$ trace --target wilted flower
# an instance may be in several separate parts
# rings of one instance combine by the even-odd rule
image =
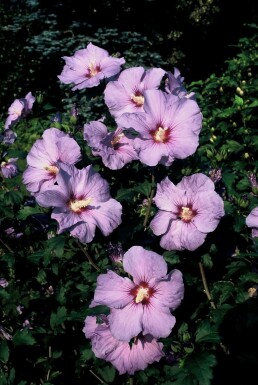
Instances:
[[[221,218],[224,214],[224,204],[222,199],[214,190],[214,184],[208,176],[198,173],[193,175],[184,177],[176,186],[167,178],[158,184],[156,194],[154,200],[159,210],[153,220],[151,221],[150,226],[156,236],[162,235],[160,243],[161,247],[167,250],[181,250],[185,249],[193,251],[203,244],[208,233],[215,230]]]
[[[0,141],[1,143],[9,145],[14,143],[17,137],[17,134],[11,129],[7,129],[1,134],[0,135]]]
[[[165,89],[167,93],[170,93],[179,97],[179,98],[183,98],[183,97],[191,99],[195,99],[195,94],[192,92],[188,94],[183,84],[184,80],[184,78],[180,75],[180,71],[176,68],[174,68],[174,74],[170,73],[172,72],[167,72],[167,76]]]
[[[24,306],[20,304],[20,306],[19,304],[16,308],[17,312],[21,315],[23,313],[24,307]]]
[[[100,156],[105,166],[113,170],[120,169],[126,164],[134,160],[138,159],[135,149],[133,147],[133,137],[122,129],[118,128],[113,132],[108,133],[107,128],[102,122],[98,121],[94,121],[84,125],[84,138],[92,149],[92,154],[96,156]]]
[[[15,99],[13,103],[11,105],[8,110],[8,117],[5,123],[5,129],[7,129],[11,127],[16,123],[22,118],[26,116],[31,110],[33,106],[35,99],[35,98],[30,92],[23,98],[19,99]]]
[[[75,164],[80,160],[81,156],[80,148],[77,142],[67,134],[56,128],[50,128],[45,130],[42,136],[42,139],[38,139],[33,145],[27,157],[28,166],[23,175],[23,181],[28,191],[35,194],[48,188],[55,183],[59,170],[59,161],[68,164]]]
[[[13,238],[16,239],[20,238],[23,234],[22,232],[17,232],[17,230],[16,230],[12,227],[5,229],[4,232],[9,238]]]
[[[29,320],[27,318],[23,323],[22,325],[24,329],[30,329],[30,330],[34,328],[32,327]]]
[[[252,229],[252,237],[258,237],[258,207],[255,207],[246,218],[246,225]]]
[[[18,171],[18,168],[16,163],[18,159],[19,158],[10,158],[7,162],[3,161],[0,166],[1,167],[1,171],[4,178],[11,178],[17,175]]]
[[[156,253],[139,246],[133,246],[124,254],[123,261],[123,266],[125,271],[133,277],[133,281],[126,277],[124,278],[112,271],[99,275],[95,292],[94,299],[91,306],[101,305],[105,305],[111,308],[111,312],[108,318],[111,332],[116,339],[123,341],[130,341],[130,339],[142,332],[143,335],[150,334],[156,338],[163,337],[167,337],[170,333],[175,323],[175,317],[171,314],[170,309],[176,309],[180,304],[184,294],[184,286],[181,272],[178,270],[174,270],[167,274],[167,265],[162,256]]]
[[[125,62],[124,58],[117,58],[110,56],[107,51],[94,45],[90,42],[87,47],[87,48],[76,51],[74,55],[70,57],[64,56],[63,58],[66,63],[61,74],[58,77],[63,84],[76,84],[72,89],[73,91],[79,89],[90,88],[99,85],[104,78],[109,78],[117,74],[121,69],[121,67]]]
[[[9,285],[8,281],[4,278],[0,278],[0,286],[4,288],[5,288]]]
[[[13,336],[12,338],[12,335],[7,332],[5,328],[0,325],[0,335],[2,339],[7,340],[12,340]]]
[[[56,177],[56,181],[58,185],[54,185],[49,189],[44,191],[36,196],[37,203],[44,207],[54,207],[51,217],[57,221],[59,225],[58,230],[59,234],[65,231],[69,231],[74,237],[85,243],[91,242],[95,234],[96,226],[100,229],[105,236],[109,235],[121,222],[122,208],[121,204],[110,196],[108,182],[101,177],[90,165],[80,170],[74,167],[63,164]]]
[[[144,112],[140,113],[126,113],[117,119],[119,126],[126,128],[132,128],[139,134],[134,140],[134,146],[141,162],[150,166],[155,166],[159,163],[167,165],[171,165],[175,158],[183,159],[193,154],[197,149],[199,142],[199,135],[202,123],[202,115],[196,101],[185,98],[179,98],[173,95],[157,90],[144,91]]]
[[[100,319],[100,323],[97,323],[96,317],[88,316],[85,320],[83,331],[86,337],[87,338],[91,339],[92,349],[96,357],[100,358],[112,363],[121,374],[127,373],[133,375],[136,371],[143,370],[150,364],[161,359],[164,355],[163,349],[163,344],[159,342],[149,334],[144,336],[140,335],[135,337],[132,343],[117,340],[112,334],[109,325],[107,317],[101,314]]]
[[[111,241],[108,245],[107,250],[108,255],[109,253],[109,257],[113,263],[122,263],[123,261],[124,251],[123,251],[121,243],[116,244],[112,244]]]
[[[209,175],[212,181],[215,183],[219,182],[222,178],[222,172],[221,168],[217,169],[214,169],[210,171],[209,170]]]
[[[123,70],[116,81],[112,81],[108,83],[104,92],[105,94],[105,101],[111,113],[115,118],[120,116],[126,112],[132,113],[133,112],[143,112],[144,98],[143,92],[146,90],[158,89],[165,72],[162,68],[154,68],[146,70],[142,67],[134,67]]]
[[[51,122],[61,123],[60,124],[62,123],[62,114],[59,112],[57,112],[53,117],[51,120]]]

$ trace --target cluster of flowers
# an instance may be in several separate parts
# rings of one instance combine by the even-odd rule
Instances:
[[[176,269],[167,274],[167,265],[162,256],[139,246],[132,246],[123,256],[123,268],[133,279],[122,277],[110,270],[105,274],[99,275],[93,301],[91,306],[104,305],[110,308],[110,315],[102,315],[98,318],[94,316],[87,316],[83,330],[87,338],[91,339],[93,352],[98,357],[110,362],[116,367],[120,374],[127,373],[132,374],[136,371],[145,369],[148,364],[158,361],[164,356],[163,345],[156,339],[166,337],[170,334],[175,323],[175,319],[170,310],[175,310],[181,303],[184,293],[184,286],[181,272]]]
[[[104,165],[112,170],[118,170],[133,161],[139,161],[148,166],[164,165],[170,167],[175,159],[183,159],[193,154],[198,147],[202,121],[202,115],[193,93],[188,94],[183,84],[184,80],[177,69],[172,73],[159,68],[145,70],[142,66],[121,70],[125,59],[111,57],[107,51],[90,43],[86,49],[78,50],[72,57],[63,57],[66,63],[59,78],[62,83],[75,85],[71,90],[79,90],[96,86],[105,79],[107,83],[104,93],[104,100],[117,126],[112,132],[101,120],[88,122],[83,128],[83,137],[95,156],[100,157]],[[134,246],[125,253],[123,260],[124,271],[133,277],[133,281],[112,271],[99,276],[92,306],[103,305],[110,307],[110,314],[97,317],[88,316],[85,321],[84,333],[91,341],[95,355],[110,362],[122,373],[132,374],[137,370],[144,369],[148,364],[158,360],[163,356],[162,345],[157,339],[167,337],[175,324],[175,318],[171,313],[180,303],[183,297],[183,283],[181,271],[175,270],[168,274],[166,264],[162,256],[139,246]],[[23,182],[40,206],[53,208],[51,216],[58,224],[57,234],[68,232],[84,244],[93,241],[97,227],[106,237],[122,223],[122,205],[111,197],[108,182],[89,165],[81,169],[75,166],[81,159],[81,148],[71,136],[56,128],[50,127],[33,145],[27,157],[27,167],[23,174]],[[160,245],[167,250],[194,250],[203,244],[208,233],[214,231],[224,213],[223,199],[216,193],[214,183],[211,178],[201,173],[184,177],[176,186],[167,178],[157,184],[157,190],[153,200],[158,209],[149,226],[156,236],[161,236]],[[31,110],[35,98],[30,93],[23,99],[16,100],[10,108],[5,127],[6,131],[23,116]],[[258,236],[258,207],[246,219],[247,225],[255,228],[252,236]],[[15,173],[11,171],[16,159],[10,159],[9,166],[1,165],[3,177],[12,177]],[[13,133],[5,133],[3,142],[10,144],[15,138]]]

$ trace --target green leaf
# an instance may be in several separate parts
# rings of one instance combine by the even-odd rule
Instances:
[[[50,319],[50,326],[53,330],[54,329],[59,325],[63,323],[67,318],[67,309],[63,306],[58,308],[57,313],[52,312]]]
[[[34,338],[28,330],[24,329],[25,330],[17,331],[13,337],[13,342],[15,346],[26,345],[34,345],[36,342],[35,338]]]
[[[23,195],[18,191],[10,191],[5,193],[5,203],[8,205],[15,205],[21,204],[21,203],[23,200]]]
[[[207,253],[201,256],[201,260],[204,266],[205,267],[210,268],[208,269],[212,268],[213,264],[212,258],[211,258],[210,254]]]
[[[212,369],[216,364],[216,359],[215,355],[207,353],[208,352],[195,352],[188,356],[187,356],[184,362],[184,368],[188,370],[196,379],[199,385],[210,385],[213,377],[213,373]]]
[[[32,207],[26,206],[20,210],[17,216],[19,218],[17,219],[26,220],[28,216],[39,213],[42,213],[42,209],[39,207]]]
[[[241,96],[235,95],[235,103],[237,106],[241,106],[245,103],[244,102],[243,98],[239,97]]]
[[[114,366],[105,366],[102,368],[98,368],[98,370],[97,370],[100,375],[104,380],[105,381],[109,383],[109,382],[113,382],[114,378],[115,378],[115,374],[116,372]]]
[[[200,325],[197,330],[195,338],[196,343],[199,343],[208,342],[216,344],[217,343],[220,341],[220,338],[215,326],[213,326],[208,322],[210,321],[204,320]]]
[[[242,150],[243,146],[238,142],[234,140],[228,140],[227,139],[226,144],[228,148],[231,152],[237,153]]]
[[[56,236],[47,240],[47,249],[50,250],[46,252],[48,252],[51,251],[54,255],[58,257],[62,257],[64,253],[65,240],[66,240],[65,236],[61,236]]]
[[[9,348],[7,343],[8,342],[4,340],[0,342],[0,361],[3,361],[1,362],[6,363],[8,361],[9,355]]]

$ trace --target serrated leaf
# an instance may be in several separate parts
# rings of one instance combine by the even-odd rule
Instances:
[[[28,330],[24,329],[25,330],[17,331],[13,337],[13,342],[15,346],[26,345],[34,345],[36,342],[35,338],[32,335]]]
[[[193,376],[197,381],[198,385],[210,385],[213,377],[213,372],[212,368],[216,365],[216,359],[215,355],[211,354],[209,354],[206,352],[195,352],[188,356],[187,356],[184,362],[184,368],[188,370]]]
[[[50,319],[50,325],[53,330],[56,326],[57,326],[63,323],[67,318],[67,309],[63,306],[58,308],[57,313],[52,312]]]
[[[196,333],[195,339],[196,343],[199,343],[208,342],[216,344],[217,343],[220,341],[220,338],[215,326],[213,326],[206,320],[199,325],[199,326]]]
[[[60,236],[56,236],[47,240],[47,247],[48,251],[46,252],[49,252],[49,250],[53,253],[58,257],[62,257],[64,253],[64,248],[66,239],[64,235],[63,237],[62,235]]]

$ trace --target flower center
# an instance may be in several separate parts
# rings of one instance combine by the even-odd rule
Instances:
[[[148,304],[149,301],[151,297],[154,293],[154,289],[148,286],[149,285],[145,282],[141,282],[141,283],[131,290],[130,294],[134,296],[134,300],[136,304],[140,303],[140,301],[143,305]]]
[[[114,135],[112,141],[111,139],[111,144],[114,149],[116,149],[119,142],[122,137],[124,137],[124,134],[123,133],[119,133],[121,134]]]
[[[151,134],[153,138],[156,142],[163,143],[167,142],[168,141],[169,131],[168,127],[164,127],[159,126],[156,130],[152,131]]]
[[[187,223],[189,223],[196,214],[196,212],[189,207],[182,206],[179,211],[179,215],[180,219]]]
[[[137,107],[141,107],[144,103],[144,96],[142,95],[138,92],[137,92],[131,96],[131,100],[135,103]]]
[[[85,200],[74,200],[69,202],[69,206],[73,212],[74,211],[75,213],[79,213],[83,210],[82,209],[88,206],[92,200],[92,198],[89,198]]]
[[[57,175],[59,171],[58,167],[52,165],[44,167],[50,174]]]
[[[137,293],[135,300],[136,303],[142,302],[144,300],[149,298],[149,288],[147,287],[139,287]]]
[[[87,77],[90,78],[96,76],[100,71],[100,67],[95,65],[94,63],[91,63],[89,67],[88,68],[88,73]]]

